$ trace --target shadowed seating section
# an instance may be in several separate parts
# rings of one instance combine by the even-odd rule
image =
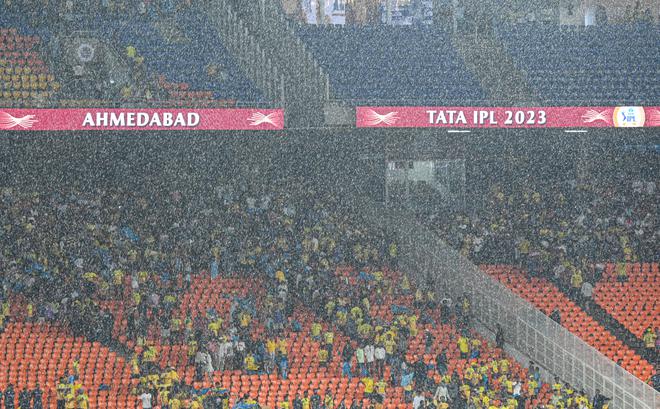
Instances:
[[[569,103],[573,101],[589,101],[606,105],[655,103],[660,90],[660,46],[660,31],[653,25],[585,27],[575,29],[531,24],[497,25],[497,34],[520,69],[526,73],[529,83],[541,100],[556,104]]]
[[[382,100],[403,102],[413,100],[418,104],[442,101],[481,101],[485,96],[477,81],[469,72],[453,47],[449,32],[439,28],[429,27],[404,27],[384,26],[362,27],[327,27],[305,26],[299,29],[298,33],[319,63],[329,75],[332,87],[339,97],[355,100]]]
[[[261,92],[249,81],[239,68],[237,63],[224,46],[219,35],[205,16],[194,10],[183,10],[169,20],[165,20],[159,24],[148,19],[136,19],[125,21],[108,20],[99,26],[101,31],[110,36],[116,36],[120,42],[119,46],[123,49],[129,46],[135,47],[139,55],[144,58],[144,63],[149,73],[158,75],[157,84],[166,99],[175,106],[179,103],[184,105],[192,101],[205,101],[209,104],[218,100],[229,106],[235,105],[236,101],[261,102],[262,98]]]

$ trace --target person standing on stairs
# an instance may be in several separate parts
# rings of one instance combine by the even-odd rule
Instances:
[[[585,281],[582,285],[581,290],[582,301],[584,308],[587,313],[589,312],[591,306],[591,302],[593,294],[593,286],[589,281]]]
[[[500,325],[501,324],[497,324],[496,327],[496,333],[495,337],[496,343],[497,348],[503,349],[504,347],[505,342],[504,335],[504,331]]]
[[[578,269],[576,267],[571,278],[571,298],[576,298],[580,292],[583,282],[584,282],[581,271]]]
[[[645,331],[643,335],[643,339],[646,350],[652,352],[655,350],[657,337],[656,333],[653,330],[651,326],[649,326]]]

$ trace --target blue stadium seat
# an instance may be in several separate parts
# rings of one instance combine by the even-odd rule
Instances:
[[[518,67],[526,73],[531,86],[546,103],[559,104],[578,101],[600,101],[615,104],[653,104],[658,102],[660,95],[660,34],[657,27],[642,25],[591,27],[576,29],[563,29],[540,25],[499,25],[496,30]]]
[[[364,27],[327,27],[305,26],[299,28],[299,35],[329,75],[333,89],[341,98],[357,100],[373,100],[404,101],[413,100],[417,103],[457,103],[483,100],[486,96],[477,81],[466,68],[461,58],[453,48],[448,31],[433,27],[402,27],[386,26]]]
[[[216,97],[254,102],[262,101],[262,94],[242,73],[205,16],[188,10],[177,13],[176,22],[184,35],[182,43],[169,43],[153,24],[148,21],[136,20],[118,25],[108,21],[103,27],[117,32],[123,46],[133,45],[144,58],[148,68],[155,72],[165,75],[169,82],[188,82],[193,90],[206,90],[213,91]],[[205,70],[211,63],[225,71],[226,78],[211,78]]]

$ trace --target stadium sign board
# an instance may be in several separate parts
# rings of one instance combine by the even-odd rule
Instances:
[[[53,131],[116,130],[253,130],[280,130],[284,128],[284,113],[282,109],[6,109],[0,108],[0,131],[8,130]]]
[[[649,107],[630,106],[626,107],[356,107],[356,127],[361,128],[407,128],[430,127],[453,128],[574,128],[597,127],[660,127],[660,107]]]

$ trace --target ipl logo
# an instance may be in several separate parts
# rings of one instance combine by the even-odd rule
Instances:
[[[645,123],[645,112],[643,107],[618,107],[614,109],[613,117],[614,127],[643,127]]]

